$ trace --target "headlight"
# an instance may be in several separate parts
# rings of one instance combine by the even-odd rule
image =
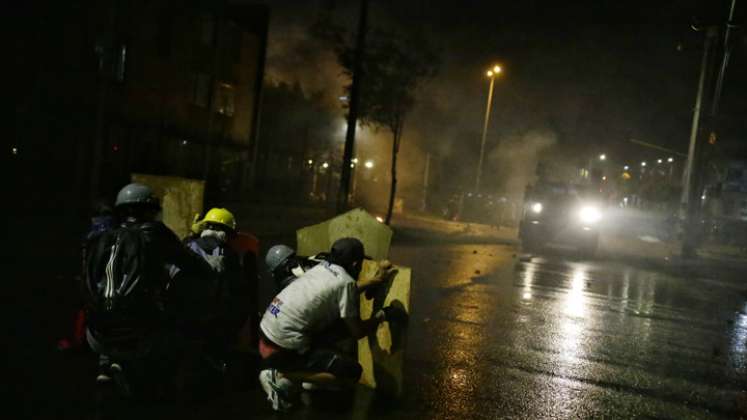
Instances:
[[[592,224],[598,222],[601,218],[601,213],[596,207],[592,206],[585,206],[581,208],[579,214],[580,218],[583,223]]]
[[[537,213],[541,213],[543,209],[543,205],[541,203],[537,202],[531,205],[531,208],[532,212]]]

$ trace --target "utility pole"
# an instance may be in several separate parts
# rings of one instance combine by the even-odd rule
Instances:
[[[480,189],[480,185],[483,165],[485,144],[490,112],[492,103],[492,98],[493,94],[495,77],[491,74],[490,79],[489,93],[487,101],[484,123],[482,132],[481,143],[480,151],[475,184],[475,193],[479,193]]]
[[[718,26],[713,25],[707,28],[704,53],[695,112],[686,172],[686,182],[683,189],[683,198],[687,199],[687,211],[684,229],[685,233],[681,253],[683,258],[693,258],[697,256],[696,250],[698,245],[698,232],[700,221],[701,200],[699,196],[703,177],[703,169],[706,163],[703,154],[704,141],[697,142],[697,120],[699,113],[705,74],[707,70],[709,49],[713,40],[718,35]],[[736,0],[732,0],[728,20],[725,26],[723,54],[714,88],[710,110],[709,121],[712,126],[718,113],[718,108],[727,66],[730,58],[731,48],[730,41],[736,3]]]
[[[715,35],[715,30],[709,29],[706,36],[701,64],[698,86],[691,129],[690,140],[686,163],[684,173],[683,188],[681,198],[681,202],[683,209],[687,206],[690,200],[690,193],[692,180],[693,166],[697,141],[701,107],[710,50],[712,40]]]
[[[426,157],[423,179],[423,194],[422,211],[425,211],[427,208],[427,201],[429,184],[430,172],[431,154],[427,152]]]
[[[362,71],[365,52],[365,44],[367,29],[368,0],[361,0],[361,5],[354,58],[354,69],[352,77],[349,104],[346,135],[341,173],[341,177],[337,200],[337,212],[342,213],[348,210],[349,204],[349,195],[351,176],[351,164],[355,146],[355,140],[356,128],[359,110],[360,85],[362,81]]]

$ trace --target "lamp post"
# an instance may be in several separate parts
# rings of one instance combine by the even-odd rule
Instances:
[[[589,158],[587,174],[586,176],[590,181],[591,179],[591,174],[593,167],[594,158],[592,157],[593,158]],[[606,161],[607,157],[605,153],[601,153],[603,154],[598,155],[598,160],[604,162],[602,161]]]
[[[500,66],[496,65],[485,73],[490,80],[489,90],[482,134],[480,151],[475,184],[475,193],[479,193],[483,162],[484,158],[484,152],[487,130],[492,101],[495,77],[503,71]]]

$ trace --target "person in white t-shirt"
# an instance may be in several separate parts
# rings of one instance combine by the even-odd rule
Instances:
[[[327,261],[323,261],[300,276],[281,291],[270,303],[260,323],[259,350],[265,369],[260,372],[259,380],[275,410],[284,411],[291,407],[297,384],[301,382],[323,385],[351,385],[357,382],[363,370],[357,362],[333,348],[315,345],[322,341],[316,338],[337,321],[342,320],[351,336],[356,339],[370,335],[383,320],[405,322],[407,316],[402,308],[389,306],[379,311],[368,320],[361,320],[359,313],[359,294],[392,279],[396,272],[388,262],[381,263],[376,276],[364,282],[356,282],[365,256],[363,244],[357,238],[342,238],[333,244]]]

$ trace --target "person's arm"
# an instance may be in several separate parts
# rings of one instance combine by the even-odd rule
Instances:
[[[367,336],[374,332],[378,326],[385,318],[382,316],[373,316],[367,320],[363,320],[358,317],[353,317],[343,318],[344,321],[352,337],[356,339],[356,340]]]
[[[385,321],[406,324],[408,321],[408,316],[405,310],[398,306],[390,305],[377,311],[368,320],[362,320],[359,316],[343,318],[348,330],[355,339],[359,339],[367,336],[376,331],[379,324]]]
[[[393,279],[396,275],[398,271],[395,269],[389,261],[385,260],[379,263],[379,267],[376,274],[371,278],[362,280],[357,283],[358,292],[359,294],[383,284]]]
[[[144,225],[143,229],[149,237],[154,246],[163,257],[164,262],[175,265],[181,270],[195,274],[208,275],[212,274],[213,270],[208,262],[198,255],[188,249],[186,245],[178,239],[175,233],[162,223],[157,222]]]

